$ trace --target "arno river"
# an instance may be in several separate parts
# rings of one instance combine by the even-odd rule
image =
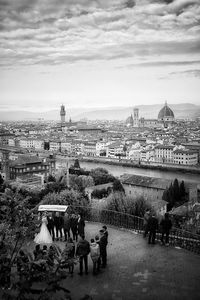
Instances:
[[[119,176],[125,173],[130,174],[141,175],[154,177],[161,178],[170,179],[173,181],[176,177],[179,181],[183,180],[185,181],[194,182],[200,184],[200,174],[184,173],[176,171],[164,171],[148,169],[129,167],[127,167],[112,165],[102,163],[84,162],[81,161],[80,164],[81,168],[83,168],[89,170],[100,167],[103,168],[107,169],[109,172],[115,176]],[[69,165],[71,164],[70,162]]]

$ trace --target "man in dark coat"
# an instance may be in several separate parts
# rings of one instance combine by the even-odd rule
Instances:
[[[70,233],[71,219],[70,215],[67,213],[66,212],[63,218],[63,225],[64,229],[65,241],[70,238]]]
[[[73,236],[73,241],[74,239],[77,243],[78,237],[78,217],[74,214],[72,214],[71,219],[70,225]]]
[[[156,214],[152,214],[152,217],[151,215],[148,221],[148,225],[147,225],[149,233],[148,243],[150,244],[152,244],[150,243],[155,244],[156,232],[156,231],[158,228],[158,221],[155,215]]]
[[[169,218],[169,214],[167,213],[165,213],[164,219],[161,220],[160,224],[162,236],[161,237],[161,241],[164,246],[164,234],[165,236],[165,244],[168,245],[169,245],[169,235],[171,227],[172,227],[172,223],[170,219]]]
[[[56,214],[54,218],[54,222],[56,229],[56,237],[57,241],[59,239],[59,235],[60,235],[60,239],[62,239],[62,235],[63,221],[63,217],[59,215],[59,212],[56,212]]]
[[[150,211],[147,209],[144,215],[143,225],[144,227],[144,235],[142,236],[146,237],[148,233],[148,222],[150,215]]]
[[[83,262],[84,260],[85,269],[85,273],[87,276],[88,272],[88,255],[90,252],[90,245],[88,241],[86,240],[85,239],[84,235],[82,235],[80,241],[78,242],[76,251],[76,255],[79,256],[80,270],[79,275],[83,275]]]
[[[102,268],[105,268],[107,264],[107,238],[105,234],[104,235],[104,231],[103,229],[99,231],[100,235],[99,245],[100,249],[100,253]]]
[[[84,229],[85,227],[85,222],[82,216],[82,214],[79,214],[78,222],[77,226],[78,224],[78,235],[82,236],[85,235]]]
[[[48,221],[47,227],[52,237],[53,242],[55,238],[54,227],[54,220],[52,216],[52,214],[49,214],[47,217],[47,223]]]

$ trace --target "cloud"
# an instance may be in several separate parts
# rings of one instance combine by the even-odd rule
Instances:
[[[177,67],[180,66],[196,65],[200,64],[200,60],[196,60],[192,61],[153,61],[143,62],[122,66],[119,68],[125,68],[140,67],[156,67],[173,66]]]
[[[200,6],[199,1],[191,0],[158,1],[136,0],[55,0],[0,0],[0,42],[1,46],[0,53],[1,66],[47,64],[60,64],[75,63],[81,60],[89,61],[104,60],[113,60],[130,58],[137,63],[140,58],[147,59],[155,56],[162,65],[163,55],[170,55],[173,61],[173,55],[189,55],[191,60],[193,55],[199,53],[200,47],[199,37],[200,27]]]
[[[188,70],[175,72],[171,72],[170,75],[177,75],[175,76],[180,75],[194,77],[200,78],[200,69],[194,69],[192,70]]]

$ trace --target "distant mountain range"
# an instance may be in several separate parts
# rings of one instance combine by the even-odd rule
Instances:
[[[94,120],[98,119],[101,120],[105,119],[112,120],[126,120],[130,115],[133,111],[133,107],[108,107],[104,108],[80,108],[70,109],[66,111],[66,121],[68,121],[70,117],[75,121],[83,119]],[[6,121],[31,120],[36,121],[40,119],[49,120],[53,120],[57,121],[60,120],[60,110],[54,110],[43,112],[17,111],[6,111],[0,110],[0,121]],[[173,111],[176,118],[193,118],[200,117],[200,105],[198,105],[187,103],[181,104],[169,104],[169,106]],[[139,117],[150,118],[157,118],[159,112],[163,105],[159,104],[153,105],[138,105],[137,108],[139,108]]]

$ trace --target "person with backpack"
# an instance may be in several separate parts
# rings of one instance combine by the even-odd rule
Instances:
[[[96,275],[97,273],[97,266],[100,255],[100,249],[98,243],[96,243],[94,239],[91,239],[90,248],[90,254],[93,264],[93,275]]]

